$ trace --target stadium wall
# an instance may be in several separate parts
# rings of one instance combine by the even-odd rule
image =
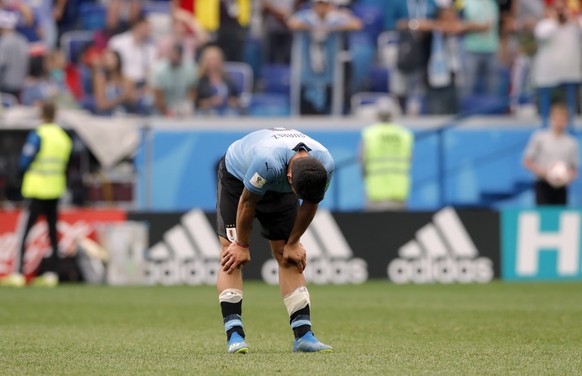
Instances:
[[[424,129],[414,129],[417,135],[412,173],[412,190],[408,208],[415,210],[433,210],[446,205],[470,207],[533,207],[534,197],[531,189],[532,175],[522,167],[522,153],[534,128],[481,128],[453,129],[440,134]],[[185,211],[195,207],[209,212],[215,210],[216,168],[218,161],[232,142],[245,135],[248,131],[218,130],[168,130],[156,128],[152,130],[150,142],[143,142],[139,148],[135,159],[138,176],[136,187],[137,206],[138,210],[163,211]],[[308,134],[323,143],[331,151],[336,163],[336,173],[322,206],[332,211],[360,211],[364,205],[364,189],[358,155],[361,131],[352,129],[340,130],[327,130],[311,130]],[[582,206],[582,179],[578,179],[571,187],[571,206]],[[443,168],[439,170],[439,159],[443,157]],[[582,142],[582,135],[577,132],[577,136]],[[441,188],[445,192],[441,198]]]
[[[384,279],[398,284],[411,283],[485,283],[497,278],[507,281],[582,280],[582,209],[569,208],[507,209],[502,211],[484,210],[466,210],[447,207],[437,211],[415,212],[353,213],[320,210],[302,241],[308,252],[307,278],[310,283],[358,284],[370,279]],[[168,213],[113,210],[70,210],[62,212],[58,225],[61,256],[65,261],[63,273],[66,280],[84,279],[91,283],[186,285],[214,284],[219,265],[219,246],[214,227],[215,214],[196,210]],[[12,272],[18,248],[21,211],[0,211],[0,276]],[[244,268],[245,278],[277,284],[277,265],[270,255],[268,244],[260,235],[257,223],[252,232],[252,262]],[[29,276],[42,267],[42,259],[50,250],[45,222],[39,222],[33,227],[26,245],[25,271]],[[105,266],[98,267],[102,260],[87,248],[87,238],[109,251]]]

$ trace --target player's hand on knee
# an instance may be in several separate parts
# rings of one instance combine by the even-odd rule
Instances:
[[[238,268],[240,268],[251,260],[249,248],[244,248],[239,246],[233,242],[229,246],[222,254],[221,262],[222,270],[230,274]]]
[[[303,272],[306,266],[306,252],[304,248],[300,242],[292,244],[286,244],[284,247],[283,256],[285,264],[289,265],[291,264],[295,264],[299,270],[299,272]]]

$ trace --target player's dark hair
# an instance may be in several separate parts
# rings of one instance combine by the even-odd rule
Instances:
[[[318,204],[324,198],[327,181],[327,173],[324,167],[320,161],[313,157],[295,158],[292,167],[292,185],[294,190],[301,199]]]
[[[41,117],[44,122],[49,123],[53,122],[55,120],[56,114],[56,106],[54,102],[48,100],[42,103],[41,112]]]

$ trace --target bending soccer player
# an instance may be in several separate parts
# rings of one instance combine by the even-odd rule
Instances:
[[[332,347],[324,344],[315,338],[311,330],[310,309],[310,299],[303,273],[306,266],[306,251],[299,240],[315,216],[319,202],[323,199],[333,173],[334,163],[329,151],[316,141],[295,129],[275,128],[253,132],[232,144],[218,166],[217,217],[218,234],[221,245],[221,268],[218,274],[217,285],[227,339],[229,353],[246,353],[250,349],[246,343],[241,315],[243,295],[242,266],[250,261],[250,239],[251,227],[254,217],[258,219],[262,228],[262,235],[269,240],[272,253],[278,263],[280,290],[290,318],[290,323],[295,337],[293,352],[333,352]]]

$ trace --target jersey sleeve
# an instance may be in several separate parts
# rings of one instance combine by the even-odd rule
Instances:
[[[21,171],[26,171],[34,159],[36,155],[40,149],[41,140],[39,136],[36,131],[31,131],[28,135],[25,145],[23,147],[21,155],[19,161],[19,167]]]
[[[539,149],[539,133],[535,132],[531,137],[528,143],[524,152],[524,158],[528,159],[535,160]]]
[[[579,163],[579,146],[577,142],[575,141],[572,147],[569,164],[570,162],[570,167],[574,169],[578,169],[580,164]]]
[[[278,168],[275,160],[271,158],[265,158],[258,156],[256,156],[250,165],[244,178],[244,186],[252,193],[262,196],[267,192],[269,184],[280,178],[279,168]]]
[[[327,174],[326,192],[328,189],[332,179],[334,171],[335,166],[334,165],[334,161],[331,155],[328,151],[323,152],[323,151],[317,153],[317,155],[314,155],[323,165],[326,170]]]

